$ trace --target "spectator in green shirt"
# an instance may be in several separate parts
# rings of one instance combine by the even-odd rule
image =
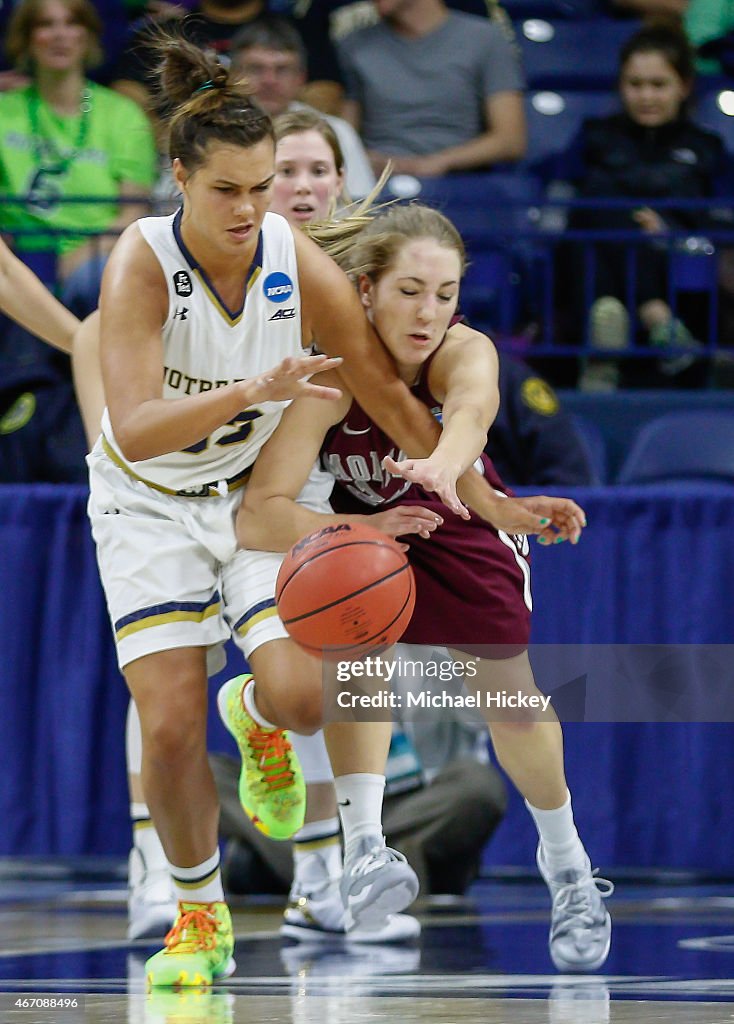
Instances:
[[[5,47],[14,66],[30,74],[30,85],[0,94],[0,196],[7,198],[0,208],[0,227],[15,237],[16,252],[48,282],[57,285],[66,302],[80,316],[96,308],[102,266],[117,232],[146,212],[144,203],[119,203],[119,199],[148,197],[155,175],[157,154],[148,121],[134,103],[86,79],[86,69],[100,60],[100,20],[90,0],[20,0],[11,15]],[[63,202],[67,197],[90,198],[90,202]]]

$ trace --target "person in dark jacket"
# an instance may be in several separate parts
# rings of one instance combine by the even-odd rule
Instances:
[[[596,485],[603,482],[601,468],[595,465],[592,451],[577,429],[572,418],[562,407],[554,389],[527,365],[502,354],[499,361],[499,379],[500,401],[499,411],[490,429],[485,449],[503,480],[511,485],[556,486]]]
[[[597,243],[593,304],[590,311],[589,331],[591,346],[607,351],[626,347],[630,335],[629,284],[633,279],[636,314],[651,346],[680,350],[660,366],[672,375],[691,363],[698,345],[687,325],[672,312],[668,299],[669,248],[663,236],[671,230],[684,230],[699,237],[718,222],[704,209],[653,209],[660,200],[706,200],[724,192],[726,154],[721,137],[693,123],[686,108],[694,77],[693,50],[682,32],[661,24],[642,28],[625,43],[620,55],[619,93],[623,111],[611,116],[586,120],[565,159],[565,178],[576,182],[578,198],[629,198],[643,201],[633,208],[595,208],[575,210],[569,225],[574,228],[638,230],[649,237],[649,244],[635,245],[636,263],[630,275],[627,244],[610,242]],[[584,271],[578,264],[577,284],[584,282]],[[587,252],[577,254],[588,264]]]

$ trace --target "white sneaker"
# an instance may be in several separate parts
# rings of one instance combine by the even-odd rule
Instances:
[[[350,979],[346,992],[353,993],[352,982],[361,977],[373,977],[391,974],[411,974],[420,968],[421,950],[417,947],[399,947],[388,945],[381,948],[362,949],[344,945],[340,947],[289,945],[280,950],[280,959],[287,974],[297,978],[299,982],[306,982],[310,979],[322,981],[317,990],[320,996],[324,988],[332,985],[344,994],[344,978]],[[349,1017],[339,1017],[339,1021],[359,1019],[364,1007],[360,1007]],[[318,1018],[321,1023],[328,1018],[322,1014]]]
[[[355,928],[372,931],[384,928],[390,916],[396,914],[414,901],[418,894],[419,886],[417,876],[402,854],[386,846],[383,838],[378,836],[364,836],[358,840],[345,862],[340,888],[345,911],[345,927],[348,934]]]
[[[355,927],[346,933],[347,944],[367,945],[410,943],[420,938],[421,926],[419,921],[411,915],[402,913],[389,914],[383,926],[378,928]]]
[[[550,955],[557,970],[568,972],[596,971],[605,962],[609,952],[611,937],[611,918],[602,900],[612,895],[615,886],[608,880],[596,877],[587,858],[585,869],[564,871],[551,876],[545,864],[542,847],[539,843],[536,857],[539,870],[550,891],[552,902],[551,926],[549,936]]]
[[[300,941],[327,941],[331,938],[340,939],[344,934],[344,910],[339,890],[339,879],[326,878],[323,882],[308,887],[294,880],[284,912],[284,921],[279,931],[282,936]]]
[[[128,938],[132,940],[145,937],[162,938],[170,930],[177,913],[177,905],[168,868],[147,869],[143,853],[134,845],[129,854],[128,881]]]
[[[608,987],[604,981],[584,981],[579,984],[557,983],[552,986],[548,999],[548,1024],[607,1024],[610,1020],[610,995]]]
[[[342,940],[345,936],[345,912],[339,887],[341,879],[326,879],[324,883],[307,891],[306,887],[294,882],[292,886],[280,931],[281,936],[301,942],[327,942],[331,940]],[[370,944],[410,942],[420,935],[420,925],[417,919],[405,914],[389,915],[381,928],[374,929],[354,928],[346,936],[349,943]]]

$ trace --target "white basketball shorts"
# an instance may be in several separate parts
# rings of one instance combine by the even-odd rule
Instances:
[[[87,458],[90,472],[90,496],[88,507],[101,578],[114,631],[119,668],[147,654],[186,646],[203,646],[210,649],[209,668],[211,673],[223,667],[221,644],[232,637],[247,658],[261,644],[287,636],[277,613],[274,596],[276,577],[284,556],[276,553],[237,549],[234,522],[244,489],[237,489],[223,497],[190,498],[162,493],[133,478],[107,457],[98,444]],[[333,479],[315,467],[298,500],[315,511],[331,512],[328,500]]]

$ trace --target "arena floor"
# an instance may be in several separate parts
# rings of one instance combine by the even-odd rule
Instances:
[[[614,921],[613,948],[603,976],[560,976],[554,973],[546,948],[547,894],[540,882],[485,881],[472,888],[468,901],[423,907],[419,914],[424,929],[420,944],[413,947],[304,946],[283,943],[278,937],[279,911],[275,903],[233,904],[237,946],[237,973],[211,992],[145,994],[143,967],[155,944],[126,942],[124,888],[121,881],[81,882],[65,877],[54,878],[7,864],[0,874],[0,1024],[49,1024],[84,1021],[100,1024],[241,1024],[384,1024],[537,1024],[731,1024],[734,1020],[734,884],[691,885],[678,878],[649,884],[620,880],[610,906]]]

